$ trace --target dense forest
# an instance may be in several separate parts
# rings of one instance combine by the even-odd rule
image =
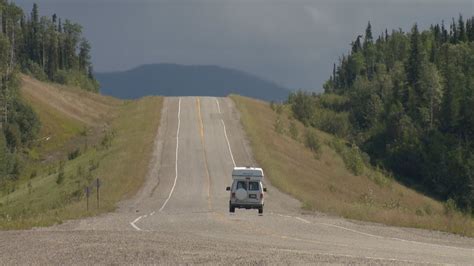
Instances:
[[[25,14],[22,9],[6,0],[0,0],[0,188],[5,181],[19,179],[21,164],[21,150],[33,144],[40,128],[40,122],[33,110],[19,96],[19,88],[20,84],[19,73],[24,73],[32,75],[41,80],[51,81],[74,86],[91,91],[98,92],[98,83],[93,76],[90,53],[91,47],[89,43],[82,35],[81,26],[68,20],[63,21],[55,14],[50,17],[39,17],[38,5],[34,4],[31,14]]]
[[[458,208],[473,213],[474,201],[474,17],[466,20],[460,15],[458,19],[453,19],[448,27],[444,23],[433,25],[427,30],[421,31],[415,23],[410,32],[403,32],[401,28],[390,33],[386,30],[374,40],[369,21],[364,36],[360,35],[353,40],[348,54],[341,57],[338,63],[333,65],[333,73],[324,85],[324,94],[300,92],[293,93],[289,98],[295,117],[309,126],[313,126],[347,139],[350,145],[356,145],[366,154],[370,164],[391,171],[401,181],[439,199],[454,202]]]

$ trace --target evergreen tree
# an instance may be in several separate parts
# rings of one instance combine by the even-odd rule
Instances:
[[[363,36],[359,35],[358,35],[355,42],[352,43],[352,53],[356,53],[361,51],[362,50],[362,46],[361,45],[360,38]]]
[[[78,67],[78,58],[76,52],[82,31],[82,27],[80,25],[73,23],[68,20],[66,20],[63,26],[64,34],[65,34],[63,46],[63,50],[64,54],[65,64],[64,64],[67,69],[73,69]]]
[[[467,35],[466,33],[464,21],[462,15],[459,15],[458,25],[459,37],[459,41],[464,42],[468,41],[467,40]]]
[[[52,21],[54,28],[54,30],[57,30],[56,26],[57,20],[57,15],[55,14],[54,13],[52,17]]]
[[[452,19],[452,23],[450,27],[450,29],[451,43],[455,44],[458,43],[459,39],[458,26],[457,28],[456,23],[453,17]]]
[[[365,31],[364,44],[364,49],[366,49],[369,44],[373,44],[373,38],[371,26],[370,21],[369,21]]]
[[[94,66],[90,65],[88,67],[88,78],[91,80],[95,81],[95,78],[93,73],[94,73],[93,67]]]
[[[420,102],[420,98],[423,93],[419,82],[422,70],[423,58],[421,49],[420,36],[417,25],[416,23],[411,30],[410,41],[410,54],[408,60],[406,69],[407,73],[407,80],[409,87],[410,85],[409,91],[412,93],[409,93],[408,114],[414,119],[419,119],[418,109]]]
[[[468,18],[466,22],[466,31],[467,39],[468,41],[472,41],[471,34],[472,36],[472,30],[471,19]]]
[[[39,62],[41,58],[40,53],[40,44],[39,29],[40,25],[39,18],[38,6],[35,2],[31,13],[31,20],[30,25],[31,23],[30,36],[30,44],[29,42],[30,50],[30,57],[33,61],[38,62]]]
[[[89,73],[88,70],[91,64],[90,60],[91,56],[90,55],[90,51],[91,47],[88,41],[84,38],[83,38],[80,44],[80,46],[79,51],[80,49],[79,56],[79,69],[84,73]]]
[[[65,69],[65,63],[64,46],[63,30],[62,25],[61,18],[59,18],[58,23],[58,34],[59,32],[57,39],[58,37],[58,59],[58,68],[61,69]]]
[[[48,38],[47,55],[48,60],[47,61],[47,65],[46,72],[50,80],[54,80],[56,73],[59,68],[59,50],[58,35],[56,31],[55,25],[53,22],[49,27],[47,33]]]
[[[444,19],[442,22],[442,26],[441,30],[442,36],[441,41],[442,39],[442,43],[444,43],[448,42],[449,38],[448,37],[448,33],[447,28],[446,30],[444,23]]]
[[[470,25],[469,28],[468,33],[469,37],[469,41],[474,41],[474,16],[470,19],[469,20],[468,25]]]
[[[366,69],[366,74],[370,81],[373,78],[375,66],[376,51],[373,43],[373,39],[370,21],[369,21],[366,29],[365,34],[363,46],[363,54],[365,59]]]
[[[441,44],[441,31],[439,25],[440,24],[436,24],[433,28],[432,30],[435,44],[438,46]]]

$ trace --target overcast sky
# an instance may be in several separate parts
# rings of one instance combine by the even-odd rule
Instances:
[[[401,28],[407,32],[416,21],[423,29],[434,23],[440,23],[443,19],[447,22],[461,13],[465,18],[474,14],[474,0],[343,0],[322,1],[278,0],[74,0],[16,0],[15,2],[29,12],[34,2],[39,4],[40,14],[49,16],[56,12],[61,17],[70,19],[84,26],[84,35],[91,41],[93,62],[96,71],[107,71],[126,70],[142,64],[153,63],[210,64],[234,68],[252,73],[292,89],[321,90],[323,82],[330,76],[333,62],[349,50],[351,41],[359,34],[363,34],[368,21],[372,24],[374,37],[383,31]]]

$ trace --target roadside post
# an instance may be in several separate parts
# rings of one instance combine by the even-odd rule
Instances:
[[[87,201],[86,206],[88,212],[89,210],[89,199],[90,193],[90,189],[88,186],[85,188],[86,196],[86,203]]]
[[[99,209],[100,195],[100,187],[101,185],[100,180],[98,177],[96,180],[97,196],[97,209]]]

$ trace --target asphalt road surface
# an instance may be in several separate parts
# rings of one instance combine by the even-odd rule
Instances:
[[[437,232],[414,229],[391,227],[369,223],[352,221],[320,214],[302,214],[299,202],[279,192],[266,181],[268,191],[263,215],[259,216],[257,210],[236,210],[235,214],[228,214],[228,193],[224,188],[231,184],[231,173],[234,163],[239,166],[255,165],[250,150],[239,121],[239,116],[231,100],[226,98],[197,97],[165,98],[160,129],[154,144],[156,148],[146,183],[139,193],[132,199],[122,203],[118,211],[97,217],[67,222],[61,225],[33,230],[0,232],[0,264],[33,264],[150,263],[180,264],[184,263],[253,264],[311,263],[366,264],[474,264],[474,239]]]

